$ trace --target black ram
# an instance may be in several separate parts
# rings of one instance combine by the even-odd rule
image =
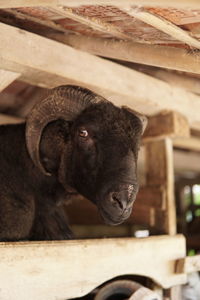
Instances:
[[[48,97],[35,106],[29,115],[26,124],[0,126],[0,241],[13,241],[27,239],[31,240],[66,239],[71,237],[71,232],[68,226],[63,206],[73,193],[81,194],[96,204],[102,217],[106,223],[114,225],[119,224],[129,217],[137,193],[138,187],[136,172],[137,157],[141,136],[146,124],[146,119],[124,107],[120,108],[115,106],[100,96],[84,88],[73,86],[62,86],[52,90]]]

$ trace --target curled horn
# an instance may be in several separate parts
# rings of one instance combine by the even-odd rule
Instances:
[[[41,136],[44,128],[49,123],[56,120],[61,119],[68,121],[73,119],[82,111],[88,106],[99,102],[106,101],[104,98],[98,95],[87,89],[76,86],[66,85],[67,86],[62,86],[52,89],[48,97],[42,101],[35,105],[28,117],[26,124],[26,142],[28,151],[31,158],[35,165],[46,175],[52,175],[46,171],[41,163],[39,149]]]

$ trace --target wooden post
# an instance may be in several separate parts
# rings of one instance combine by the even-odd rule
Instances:
[[[20,74],[15,72],[8,71],[1,69],[0,70],[0,93],[3,90],[15,80],[20,76]]]
[[[164,218],[158,218],[157,226],[159,230],[163,230],[163,233],[174,235],[176,232],[176,215],[175,211],[174,188],[174,182],[173,159],[173,147],[172,142],[169,138],[159,139],[160,140],[151,141],[146,143],[146,163],[147,181],[148,185],[160,185],[165,186],[166,192],[166,204]]]

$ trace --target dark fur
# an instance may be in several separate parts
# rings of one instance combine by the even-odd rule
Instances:
[[[101,103],[90,106],[72,122],[58,120],[48,125],[43,132],[40,147],[42,162],[46,169],[51,172],[53,176],[44,176],[33,164],[26,149],[25,132],[25,124],[0,126],[0,240],[20,240],[27,239],[31,240],[62,239],[70,238],[71,234],[63,208],[65,202],[75,190],[95,203],[107,221],[108,216],[114,225],[125,220],[130,213],[137,191],[136,168],[137,155],[142,127],[140,120],[125,110],[117,108],[109,103]],[[123,189],[126,184],[133,184],[133,192],[129,200],[128,207],[123,214],[119,208],[109,204],[107,195],[110,191]],[[85,140],[78,135],[79,127],[86,127],[89,133],[89,138]]]

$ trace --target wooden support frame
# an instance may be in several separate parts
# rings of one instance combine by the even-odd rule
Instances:
[[[193,256],[189,256],[184,258],[177,261],[176,268],[176,272],[179,273],[190,273],[200,271],[200,255],[197,255]]]
[[[185,49],[176,48],[167,46],[151,45],[139,43],[128,41],[119,41],[112,39],[89,37],[72,35],[52,34],[48,34],[49,37],[56,40],[80,50],[105,57],[132,62],[144,64],[152,66],[161,67],[169,69],[195,73],[200,74],[200,69],[199,65],[200,57],[198,53],[193,53]]]
[[[178,111],[187,117],[192,128],[200,128],[199,114],[200,108],[200,104],[199,97],[193,94],[171,86],[159,80],[117,64],[74,49],[70,47],[28,32],[0,23],[1,34],[0,39],[0,48],[1,54],[0,67],[12,71],[21,73],[21,79],[30,83],[49,88],[64,84],[75,84],[84,86],[90,88],[104,96],[117,105],[126,105],[135,110],[143,113],[149,115],[157,113],[164,109],[168,109]],[[18,43],[18,48],[10,47],[11,39],[13,44]],[[28,44],[27,39],[30,41]]]
[[[186,282],[186,274],[181,274],[175,273],[175,268],[176,260],[184,258],[185,254],[185,239],[181,234],[173,237],[167,236],[160,236],[141,239],[126,238],[118,239],[107,239],[49,242],[0,243],[0,280],[1,298],[5,300],[15,299],[18,300],[26,300],[28,294],[30,300],[40,300],[47,299],[52,300],[59,299],[63,300],[83,296],[104,282],[117,276],[134,274],[148,277],[163,287],[168,288],[174,285],[182,284]],[[162,249],[162,251],[158,251],[155,256],[155,249]]]
[[[15,80],[20,77],[20,73],[18,73],[10,71],[0,69],[0,92],[2,91]]]
[[[159,114],[151,117],[148,120],[147,128],[146,129],[144,133],[143,140],[144,141],[145,141],[152,138],[159,137],[164,137],[164,136],[173,138],[174,137],[181,137],[188,138],[190,135],[190,130],[188,122],[186,118],[180,114],[176,112],[170,111],[164,111]]]
[[[164,139],[160,139],[146,143],[145,149],[146,153],[146,165],[147,179],[148,185],[165,185],[166,191],[166,206],[165,217],[160,219],[160,225],[157,221],[157,228],[162,228],[162,231],[168,234],[172,235],[176,233],[176,213],[174,195],[174,174],[173,165],[174,167],[173,158],[173,145],[171,139],[166,138]]]
[[[135,69],[140,71],[145,72],[144,73],[152,76],[169,83],[170,85],[182,88],[184,87],[184,89],[193,93],[200,94],[200,79],[190,76],[185,75],[187,74],[179,74],[178,72],[174,72],[170,70],[166,70],[154,68],[148,67],[150,66],[144,66],[140,67],[139,67]],[[136,65],[130,65],[134,70]]]
[[[118,6],[122,4],[121,0],[1,0],[0,3],[0,8],[11,8],[27,6],[46,6],[57,5],[69,6],[92,5],[109,5]],[[123,0],[123,6],[126,5],[150,6],[155,7],[173,7],[187,9],[196,9],[200,8],[200,4],[198,0],[179,0],[175,2],[174,0]]]

